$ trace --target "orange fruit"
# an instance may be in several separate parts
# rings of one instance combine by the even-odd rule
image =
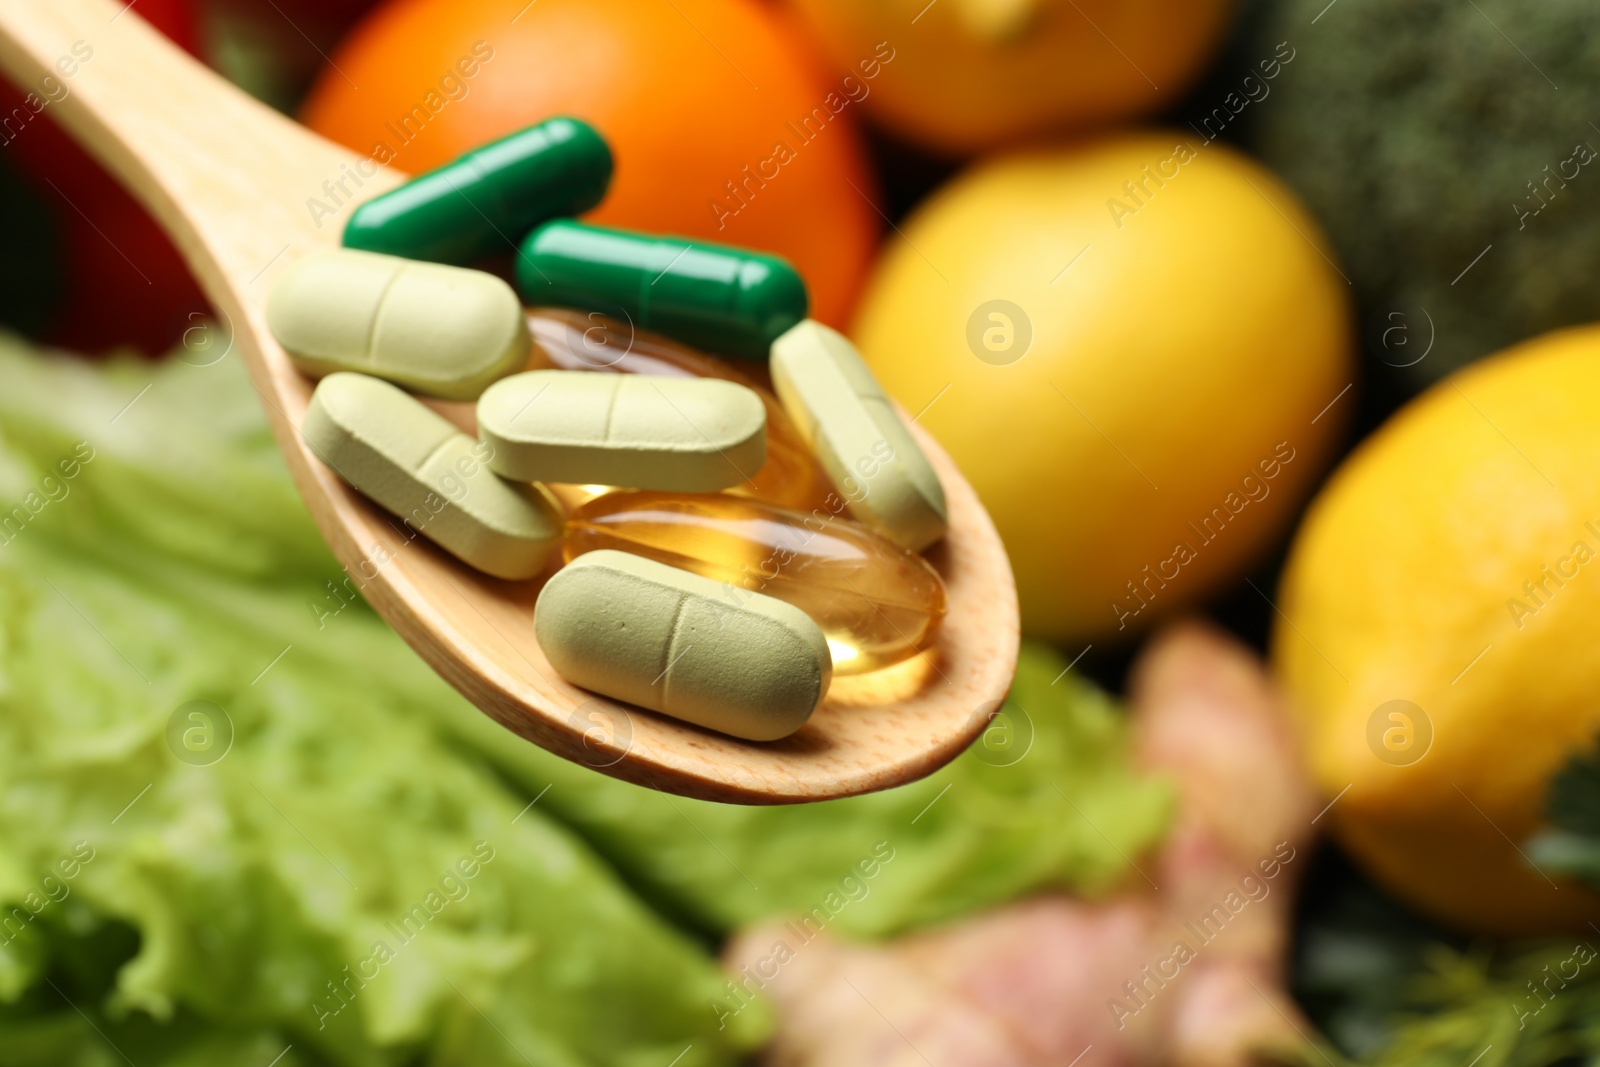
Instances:
[[[792,261],[809,283],[814,316],[840,326],[847,321],[877,237],[875,192],[850,100],[826,80],[784,17],[754,0],[393,0],[378,7],[343,41],[314,86],[301,116],[312,129],[355,150],[414,173],[433,168],[478,145],[554,115],[572,115],[593,124],[611,143],[616,165],[611,192],[589,219],[597,223],[703,239],[778,253]]]
[[[1233,0],[915,0],[787,0],[801,13],[840,70],[858,81],[863,107],[894,132],[939,151],[962,155],[1062,129],[1098,126],[1167,108],[1179,101],[1219,42],[1233,8]]]

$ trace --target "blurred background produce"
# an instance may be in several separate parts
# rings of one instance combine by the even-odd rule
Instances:
[[[1596,12],[1573,2],[1404,0],[898,0],[856,5],[825,0],[139,0],[130,10],[264,101],[362,152],[414,171],[555,112],[593,120],[618,150],[618,193],[594,219],[778,251],[806,273],[818,316],[853,333],[899,402],[954,453],[992,511],[1014,557],[1029,638],[1011,700],[973,751],[921,784],[833,805],[759,811],[667,799],[516,744],[447,689],[372,616],[304,519],[234,356],[169,241],[53,124],[50,86],[8,87],[0,151],[0,322],[27,337],[110,358],[100,370],[1,342],[0,348],[0,1064],[735,1064],[765,1045],[800,1062],[1071,1063],[1075,1036],[1129,1062],[1552,1065],[1600,1057],[1591,883],[1600,882],[1600,758],[1589,678],[1591,501],[1587,385],[1600,367],[1594,333],[1540,334],[1598,318],[1590,281],[1600,196],[1585,177],[1600,145]],[[1163,993],[1141,936],[1219,905],[1264,816],[1304,807],[1289,875]],[[738,991],[773,950],[762,941],[809,913],[826,927],[760,999]],[[1279,701],[1293,708],[1309,783],[1280,737],[1232,728]],[[1144,629],[1183,610],[1203,610],[1255,650],[1191,629],[1152,638]],[[1126,980],[1157,994],[1125,1030],[1110,1026]],[[370,962],[415,904],[429,917],[390,961]],[[1407,399],[1476,358],[1537,338],[1404,408]],[[1152,717],[1152,676],[1188,697]],[[1281,694],[1265,691],[1254,658],[1270,646]],[[483,841],[495,852],[469,879],[456,865]],[[1336,465],[1298,534],[1301,506]]]
[[[1091,128],[1152,113],[1175,104],[1196,77],[1225,28],[1233,7],[1231,0],[947,0],[942,4],[919,0],[788,0],[826,49],[837,70],[848,75],[881,41],[890,43],[900,64],[865,107],[890,132],[944,154],[963,155],[1045,135]]]
[[[368,10],[378,5],[378,0],[185,0],[195,8],[205,44],[204,57],[211,66],[254,95],[282,111],[292,111],[327,65],[329,51]]]
[[[1111,1062],[1245,1063],[1257,1054],[1308,1052],[1297,1029],[1305,1024],[1282,989],[1284,951],[1293,887],[1301,875],[1315,801],[1298,760],[1283,708],[1257,657],[1216,632],[1189,623],[1155,638],[1134,672],[1131,701],[1140,763],[1169,773],[1178,787],[1182,812],[1146,876],[1150,889],[1096,903],[1050,895],[999,910],[973,922],[915,936],[889,947],[842,945],[829,936],[772,985],[779,1021],[773,1056],[796,1065],[870,1062],[912,1065],[917,1046],[957,1051],[972,1063],[1064,1063],[1094,1047]],[[908,1046],[884,1057],[873,1012],[889,1010],[909,1028]],[[758,957],[781,931],[769,927],[748,932],[728,949],[734,963]],[[841,975],[874,990],[875,1003],[832,995]]]
[[[49,81],[23,87],[0,82],[0,114],[7,116],[0,142],[0,184],[9,192],[0,211],[9,248],[4,275],[8,281],[0,300],[7,322],[54,343],[80,350],[98,351],[128,343],[152,355],[164,352],[207,315],[208,306],[171,241],[137,202],[54,122],[48,108],[71,93],[72,77],[84,63],[93,62],[93,45],[86,40]],[[140,14],[191,54],[198,49],[198,24],[191,0],[147,0]]]
[[[1329,407],[1352,382],[1345,285],[1319,246],[1316,226],[1272,176],[1234,151],[1179,133],[1152,132],[1095,138],[1069,150],[1005,156],[974,166],[919,206],[886,249],[864,295],[855,333],[863,354],[888,389],[947,448],[993,516],[1016,572],[1025,631],[1078,651],[1086,643],[1126,639],[1159,617],[1192,605],[1238,576],[1283,529],[1331,455],[1351,405]]]
[[[1297,51],[1292,75],[1273,87],[1273,98],[1243,115],[1247,142],[1298,191],[1325,225],[1357,290],[1378,386],[1398,397],[1417,390],[1467,362],[1549,329],[1600,318],[1600,293],[1588,280],[1600,248],[1600,200],[1586,188],[1600,145],[1600,9],[1575,0],[1475,0],[1470,5],[1441,0],[1345,0],[1323,15],[1326,0],[1254,0],[1255,18],[1242,23],[1253,55],[1287,39]]]
[[[1541,826],[1550,778],[1600,730],[1600,662],[1588,651],[1600,623],[1600,584],[1586,581],[1585,565],[1600,555],[1600,486],[1593,471],[1600,431],[1591,411],[1600,383],[1600,327],[1549,334],[1454,375],[1397,414],[1346,462],[1312,506],[1279,591],[1283,617],[1273,647],[1290,695],[1303,718],[1312,769],[1326,794],[1343,793],[1331,820],[1343,843],[1383,884],[1411,903],[1467,930],[1510,934],[1583,928],[1600,917],[1600,900],[1531,864],[1521,844]]]

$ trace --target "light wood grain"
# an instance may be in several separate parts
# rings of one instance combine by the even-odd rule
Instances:
[[[46,110],[118,176],[171,233],[220,316],[228,322],[295,481],[332,550],[353,575],[374,574],[361,588],[369,602],[431,666],[485,713],[528,741],[614,776],[686,796],[741,803],[792,803],[877,790],[926,775],[957,755],[982,731],[1013,675],[1018,645],[1017,598],[1008,562],[989,517],[945,453],[913,426],[947,489],[952,530],[929,556],[948,584],[949,613],[935,648],[891,670],[838,681],[810,723],[790,739],[765,745],[738,741],[602,699],[567,684],[554,673],[535,641],[531,618],[539,582],[501,582],[462,566],[423,540],[407,541],[387,518],[349,490],[306,450],[297,431],[311,388],[265,329],[264,304],[276,274],[309,252],[337,245],[347,208],[318,225],[307,202],[357,166],[359,158],[259,104],[185,56],[118,2],[110,0],[7,0],[0,12],[0,63],[16,83],[32,87],[52,73],[70,94]],[[55,65],[79,40],[94,52],[69,78]],[[404,175],[380,170],[359,189],[363,198],[398,184]]]

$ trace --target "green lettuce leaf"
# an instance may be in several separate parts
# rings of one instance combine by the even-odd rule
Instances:
[[[770,917],[812,915],[814,923],[856,936],[877,937],[947,920],[1036,891],[1055,889],[1102,895],[1133,877],[1132,859],[1158,841],[1170,818],[1174,798],[1164,781],[1138,776],[1131,768],[1127,719],[1108,696],[1067,671],[1067,661],[1043,646],[1024,646],[1010,697],[979,742],[944,769],[916,783],[863,796],[793,807],[748,807],[689,800],[622,783],[528,745],[508,744],[501,727],[458,702],[428,704],[448,731],[495,764],[585,837],[658,907],[697,928],[716,935]]]
[[[649,911],[586,845],[471,757],[438,743],[431,705],[465,705],[368,611],[353,607],[330,621],[314,607],[340,572],[310,526],[265,430],[257,399],[231,358],[209,367],[120,363],[99,371],[65,359],[39,360],[11,341],[0,341],[0,761],[0,1063],[264,1063],[292,1044],[282,1063],[394,1064],[705,1065],[732,1063],[763,1038],[769,1019],[742,1015],[722,1031],[707,1006],[724,979],[705,949]]]

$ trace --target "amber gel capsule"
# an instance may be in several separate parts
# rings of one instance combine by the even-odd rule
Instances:
[[[556,305],[604,312],[710,352],[764,362],[775,339],[805,318],[809,301],[804,283],[793,267],[780,257],[679,238],[654,236],[587,225],[563,218],[542,224],[522,244],[516,266],[517,283],[526,303]]]
[[[809,515],[723,494],[677,494],[624,490],[596,498],[570,514],[562,546],[567,561],[599,549],[622,550],[728,584],[735,599],[745,590],[764,594],[801,609],[819,625],[829,645],[836,675],[873,671],[908,658],[929,646],[947,606],[942,579],[922,558],[862,526],[819,510]]]
[[[444,263],[465,264],[512,249],[536,225],[551,218],[579,213],[598,205],[608,188],[613,166],[609,148],[598,132],[581,120],[554,117],[481,147],[361,205],[352,215],[342,238],[346,247]]]
[[[757,473],[724,491],[804,511],[824,505],[830,493],[830,484],[777,398],[757,381],[729,365],[658,335],[630,329],[626,323],[597,313],[561,308],[538,308],[527,313],[527,322],[535,343],[530,367],[675,377],[684,376],[718,378],[746,386],[759,396],[767,412],[767,460]]]

